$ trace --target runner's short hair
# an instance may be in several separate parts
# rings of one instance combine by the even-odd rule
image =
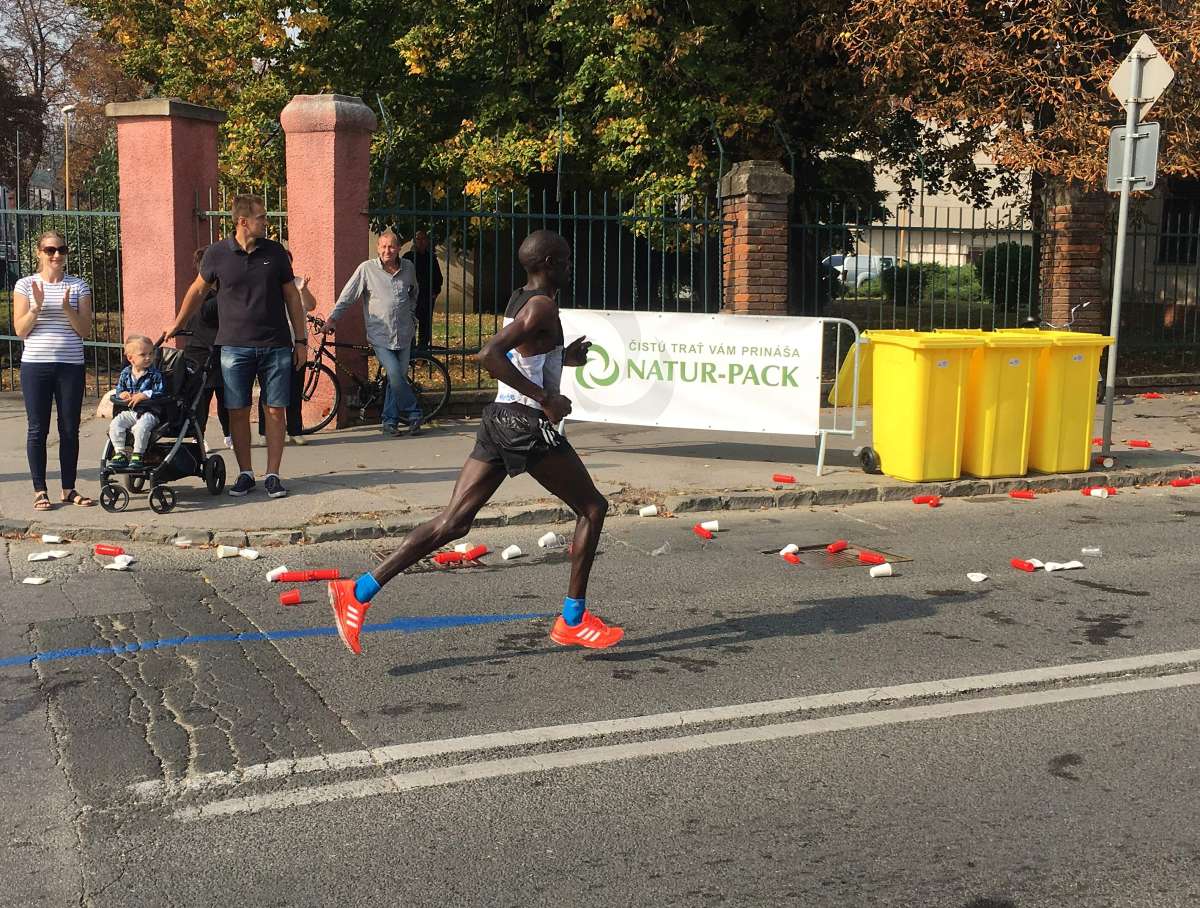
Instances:
[[[238,195],[233,198],[231,206],[231,216],[234,221],[242,217],[249,218],[254,216],[256,209],[260,208],[265,211],[266,206],[262,197],[254,195]]]

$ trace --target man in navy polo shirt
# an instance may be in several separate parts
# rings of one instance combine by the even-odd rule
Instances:
[[[228,494],[243,497],[256,486],[250,451],[250,424],[251,386],[257,377],[266,415],[267,456],[266,491],[274,499],[288,494],[279,477],[285,434],[285,413],[289,401],[291,369],[300,369],[306,358],[306,339],[303,307],[287,252],[280,244],[266,238],[266,207],[261,197],[242,195],[234,197],[231,216],[235,224],[235,234],[212,244],[204,255],[197,278],[186,293],[173,326],[165,334],[169,338],[185,328],[211,287],[216,285],[219,326],[215,344],[221,347],[221,367],[234,451],[241,472]]]

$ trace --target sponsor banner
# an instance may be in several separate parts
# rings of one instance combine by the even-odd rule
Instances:
[[[572,420],[731,431],[818,435],[820,374],[823,321],[815,318],[774,317],[563,309],[561,318],[567,343],[582,335],[592,342],[587,364],[581,367],[562,369],[562,392],[573,401]]]

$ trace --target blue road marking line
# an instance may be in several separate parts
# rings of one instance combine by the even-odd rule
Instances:
[[[55,650],[44,653],[0,658],[0,668],[91,656],[105,656],[215,643],[248,643],[325,636],[336,636],[337,632],[333,626],[315,627],[267,631],[184,636],[139,642],[109,647],[83,647]],[[368,624],[361,629],[363,633],[394,631],[409,633],[506,622],[553,618],[556,614],[533,613],[527,614],[460,615],[398,618],[386,623]]]

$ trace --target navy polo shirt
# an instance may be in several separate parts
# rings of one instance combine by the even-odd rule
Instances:
[[[219,346],[237,346],[263,348],[293,346],[293,337],[282,288],[295,279],[287,252],[279,243],[265,238],[257,240],[252,252],[247,254],[232,236],[210,245],[201,262],[200,274],[207,283],[217,284],[217,303],[219,326],[215,342]]]

